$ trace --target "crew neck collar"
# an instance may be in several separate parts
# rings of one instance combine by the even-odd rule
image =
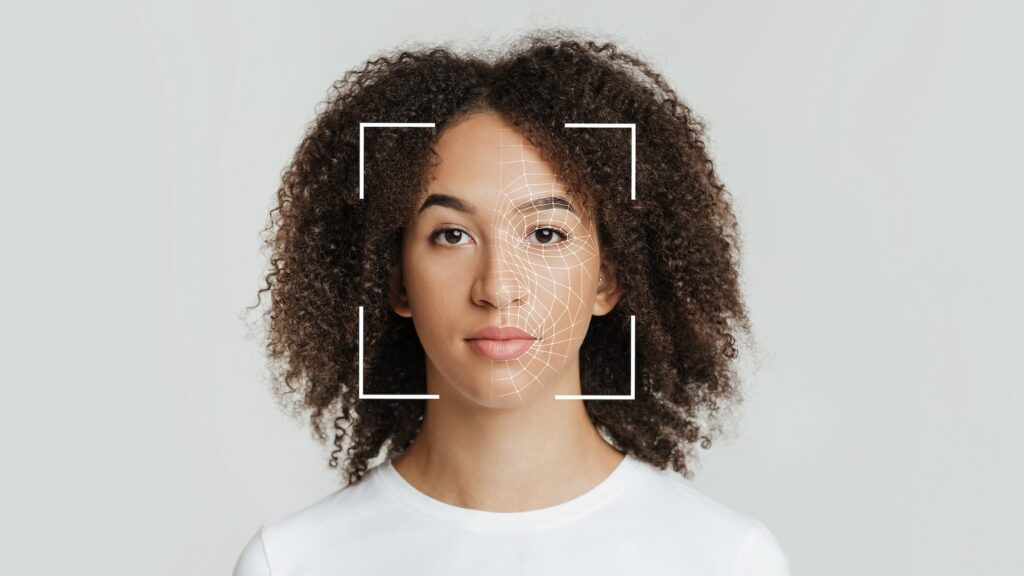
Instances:
[[[387,491],[400,502],[420,514],[452,527],[479,532],[507,532],[525,530],[570,521],[595,510],[615,496],[642,462],[626,453],[622,460],[604,480],[586,492],[572,499],[549,507],[519,512],[493,512],[460,507],[440,501],[421,492],[404,479],[393,466],[390,459],[378,466],[374,480],[384,486]]]

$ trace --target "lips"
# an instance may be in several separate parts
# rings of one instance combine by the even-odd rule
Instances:
[[[507,327],[487,326],[478,330],[470,337],[466,339],[471,348],[480,355],[491,360],[509,360],[517,358],[526,352],[533,344],[537,338],[517,328]]]
[[[532,335],[517,328],[509,327],[485,326],[466,339],[469,340],[475,340],[479,339],[496,340],[527,339],[536,339]]]

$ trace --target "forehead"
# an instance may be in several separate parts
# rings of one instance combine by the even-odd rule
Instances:
[[[507,200],[515,202],[530,199],[541,195],[568,197],[566,187],[550,165],[513,125],[496,113],[485,112],[474,114],[443,132],[435,147],[440,161],[431,174],[429,192],[438,192],[460,197],[485,205],[489,199],[496,201]]]

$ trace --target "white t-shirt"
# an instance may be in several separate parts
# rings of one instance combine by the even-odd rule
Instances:
[[[765,524],[731,509],[699,493],[676,471],[659,469],[628,454],[606,479],[584,494],[555,506],[522,512],[490,512],[459,507],[428,497],[408,483],[388,461],[371,469],[359,483],[339,489],[307,507],[262,525],[243,550],[234,568],[234,576],[314,576],[385,575],[407,576],[510,575],[588,575],[789,576],[789,559]]]

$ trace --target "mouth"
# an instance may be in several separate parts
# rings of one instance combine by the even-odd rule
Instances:
[[[536,339],[533,335],[514,327],[501,327],[490,325],[479,329],[466,339],[469,340],[475,340],[482,339],[489,340]]]
[[[534,343],[538,339],[532,338],[527,339],[515,338],[513,339],[466,339],[467,342],[476,353],[490,360],[511,360],[522,356]]]
[[[520,329],[512,327],[500,327],[491,325],[479,329],[470,337],[465,339],[471,348],[478,354],[490,360],[509,360],[517,358],[526,352],[538,338]]]

